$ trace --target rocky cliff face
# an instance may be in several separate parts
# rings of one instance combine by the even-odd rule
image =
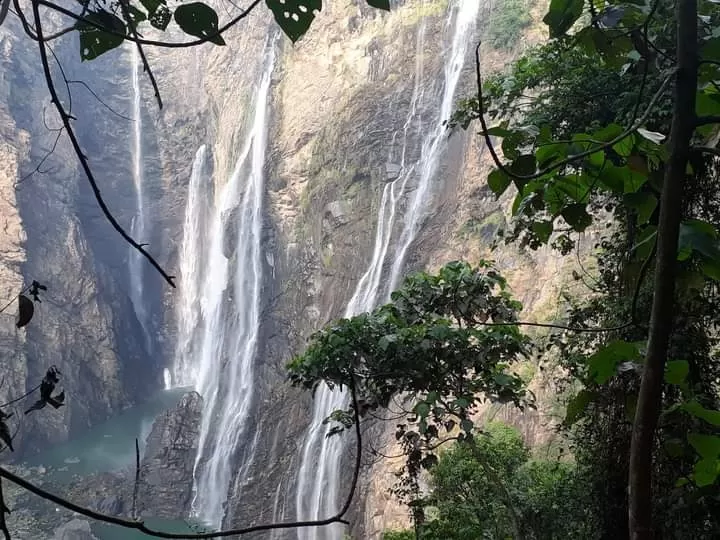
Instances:
[[[3,212],[1,283],[3,303],[11,300],[34,278],[49,287],[30,327],[16,331],[12,318],[15,309],[12,305],[0,322],[4,385],[0,391],[5,401],[38,384],[48,366],[55,364],[61,371],[69,405],[59,410],[28,417],[19,436],[19,451],[31,451],[47,443],[60,441],[132,403],[154,387],[160,366],[148,357],[136,336],[140,330],[129,309],[125,261],[127,250],[114,243],[115,235],[100,213],[66,139],[61,136],[51,155],[60,122],[50,106],[38,62],[36,44],[22,34],[16,20],[9,18],[0,30],[0,60],[3,74],[0,89],[0,126],[3,160],[1,182]],[[111,114],[80,85],[73,85],[73,110],[78,116],[78,133],[113,207],[122,222],[128,223],[132,186],[128,185],[127,122]],[[84,80],[98,93],[121,108],[126,100],[121,55],[115,55],[110,64],[95,67],[88,73],[71,61],[77,54],[73,40],[60,40],[53,46],[69,80]],[[115,142],[111,145],[101,142],[112,133]]]
[[[159,416],[155,421],[151,432],[148,436],[140,470],[140,481],[137,499],[137,515],[172,519],[182,515],[188,515],[191,509],[193,469],[198,448],[198,431],[202,409],[202,398],[195,391],[185,395],[175,408]]]
[[[210,149],[211,199],[228,180],[243,145],[242,136],[252,116],[253,90],[261,71],[261,51],[269,39],[279,53],[273,76],[264,206],[262,315],[251,420],[256,447],[254,462],[236,464],[245,473],[230,484],[226,526],[295,519],[295,475],[311,408],[311,397],[286,385],[284,363],[303,348],[305,337],[342,313],[371,255],[382,188],[400,174],[402,156],[408,164],[419,160],[426,123],[413,124],[408,140],[400,142],[414,104],[411,98],[417,80],[427,95],[440,93],[450,1],[397,0],[389,14],[377,12],[358,0],[335,0],[318,16],[309,34],[294,46],[280,36],[264,7],[225,37],[229,46],[149,52],[166,106],[159,112],[145,81],[142,120],[151,251],[174,273],[178,263],[187,187],[195,151],[204,143]],[[177,292],[166,287],[148,267],[144,274],[156,354],[150,357],[142,339],[143,331],[130,303],[126,250],[98,212],[64,137],[48,163],[52,170],[15,183],[41,160],[52,134],[46,131],[41,110],[47,96],[38,71],[32,41],[20,39],[17,25],[5,24],[0,31],[0,206],[4,233],[0,237],[0,294],[10,299],[27,279],[39,279],[51,288],[35,322],[27,331],[16,332],[11,321],[0,321],[0,347],[10,388],[31,387],[48,365],[55,362],[64,374],[71,404],[57,413],[39,416],[25,429],[27,450],[63,437],[120,409],[160,385],[160,372],[172,362],[177,336]],[[459,133],[450,139],[438,169],[420,233],[407,258],[406,270],[438,266],[457,257],[473,260],[486,256],[493,231],[507,218],[507,201],[496,202],[484,185],[488,164],[480,143]],[[183,426],[196,423],[202,401],[194,394],[185,397],[183,409],[158,420],[151,435],[143,467],[142,512],[171,518],[188,510],[190,491],[188,457],[196,448],[192,430]],[[114,211],[128,227],[135,208],[130,157],[132,122],[117,117],[76,84],[72,89],[84,145]],[[528,256],[503,248],[492,255],[533,317],[549,317],[561,286],[563,271],[550,253]],[[130,110],[129,55],[126,47],[81,67],[77,64],[76,43],[71,39],[57,43],[56,50],[71,79],[86,80],[108,104],[126,114]],[[381,530],[403,521],[406,513],[388,495],[394,464],[383,462],[365,465],[359,498],[353,509],[353,536],[378,539]],[[483,57],[489,69],[501,67],[508,57],[487,49]],[[469,57],[457,94],[472,92],[472,68]],[[386,433],[376,427],[369,443],[382,446]],[[478,34],[491,7],[489,2],[478,21]],[[432,116],[430,108],[417,111],[420,119]],[[351,466],[346,466],[342,484],[346,489]],[[293,533],[277,533],[273,539],[294,538]],[[58,123],[49,111],[51,128]]]

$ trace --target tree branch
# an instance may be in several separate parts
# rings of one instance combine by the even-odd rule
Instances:
[[[657,257],[647,349],[632,431],[628,482],[629,502],[629,529],[632,540],[649,540],[655,537],[653,530],[653,452],[656,428],[662,405],[662,391],[675,310],[675,290],[678,241],[682,210],[686,169],[690,152],[690,144],[697,121],[695,113],[696,93],[698,74],[697,43],[697,0],[681,0],[676,3],[677,24],[676,39],[678,60],[668,158],[661,195],[657,237]]]
[[[140,458],[139,443],[137,437],[135,440],[135,450],[136,460],[135,475],[133,492],[132,499],[132,510],[131,515],[132,519],[137,519],[136,506],[138,493],[139,489],[140,471]]]
[[[702,146],[692,146],[691,149],[693,151],[710,154],[716,156],[716,157],[720,157],[720,149],[712,147]]]
[[[136,47],[144,68],[152,85],[157,102],[160,109],[163,109],[163,104],[159,89],[155,78],[145,54],[142,44],[136,41]],[[136,27],[131,17],[128,5],[128,0],[120,0],[120,4],[123,12],[124,17],[128,23],[131,34],[137,41],[138,35]]]
[[[86,157],[83,153],[70,121],[70,117],[60,101],[53,80],[49,65],[47,52],[42,30],[39,8],[40,0],[33,0],[32,4],[34,21],[38,39],[41,62],[46,82],[51,99],[57,110],[76,154],[87,177],[99,206],[106,218],[117,232],[135,249],[145,256],[163,277],[168,284],[175,288],[174,277],[169,275],[155,259],[137,242],[124,230],[110,211],[103,198],[95,178],[91,170]]]
[[[695,127],[700,127],[706,125],[720,123],[720,115],[710,115],[708,116],[703,116],[697,117],[695,123]]]
[[[480,62],[480,50],[481,42],[476,48],[476,74],[478,95],[479,118],[482,128],[482,135],[495,165],[508,177],[523,181],[536,179],[565,166],[573,163],[605,149],[609,148],[628,137],[644,124],[652,112],[657,101],[664,93],[675,73],[675,69],[668,75],[652,98],[644,113],[633,125],[611,140],[603,144],[560,161],[532,174],[526,175],[518,175],[509,170],[501,161],[494,147],[489,133],[484,111]]]
[[[344,517],[353,501],[361,469],[362,439],[360,424],[359,409],[355,387],[350,387],[353,405],[356,440],[356,456],[350,489],[344,504],[338,512],[329,518],[318,520],[273,523],[229,530],[204,533],[169,533],[150,528],[142,521],[113,516],[95,511],[76,504],[50,492],[30,482],[0,466],[0,478],[4,478],[44,499],[89,518],[128,529],[136,530],[150,536],[158,538],[196,540],[244,535],[254,532],[284,529],[303,528],[324,526],[336,523],[350,524]]]
[[[220,28],[216,32],[196,40],[184,42],[167,42],[155,40],[150,40],[128,35],[105,27],[97,22],[88,19],[54,3],[44,0],[32,0],[37,3],[84,24],[115,36],[122,37],[126,40],[139,44],[159,47],[172,48],[182,48],[196,46],[213,40],[220,36],[250,14],[263,0],[255,0],[243,11]]]

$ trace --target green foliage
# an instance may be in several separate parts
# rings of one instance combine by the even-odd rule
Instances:
[[[195,2],[177,5],[173,10],[173,6],[168,6],[167,0],[111,0],[94,4],[91,9],[89,0],[78,0],[85,10],[82,18],[76,22],[75,27],[80,37],[80,54],[83,61],[93,59],[119,46],[129,37],[136,33],[142,37],[145,22],[157,30],[165,31],[173,19],[178,26],[185,34],[219,45],[225,45],[216,11],[205,3]],[[277,23],[285,34],[294,42],[301,38],[308,30],[317,13],[322,10],[322,0],[265,0],[267,8],[271,10]],[[367,0],[368,5],[374,8],[390,11],[390,0]]]
[[[489,18],[486,31],[487,39],[492,46],[497,49],[506,50],[512,49],[521,37],[523,31],[532,21],[526,0],[506,0],[508,1],[496,4]]]
[[[218,17],[214,10],[205,4],[198,2],[180,5],[175,9],[174,18],[179,27],[186,33],[199,38],[206,39],[218,45],[224,45],[225,41],[218,33],[219,28],[218,23]]]
[[[608,228],[595,245],[598,272],[576,272],[576,279],[588,285],[588,298],[568,299],[567,324],[577,327],[616,328],[602,333],[557,332],[549,337],[562,369],[557,389],[570,395],[563,425],[572,440],[579,469],[587,481],[588,507],[606,538],[628,538],[627,516],[628,455],[651,313],[654,248],[658,240],[659,204],[670,148],[670,116],[674,106],[669,75],[676,68],[673,35],[676,24],[672,2],[586,4],[572,0],[552,0],[545,19],[552,41],[527,53],[507,72],[484,82],[482,108],[490,122],[486,133],[501,149],[501,165],[488,175],[488,190],[499,196],[513,189],[512,222],[503,239],[533,249],[548,245],[569,254],[581,232],[605,223]],[[720,423],[718,333],[720,258],[720,200],[716,186],[720,177],[720,159],[693,149],[686,172],[677,260],[677,291],[669,355],[667,366],[662,394],[664,411],[658,425],[652,459],[653,499],[659,536],[713,538],[720,536],[715,516],[720,509],[719,460],[717,428]],[[700,2],[699,35],[702,61],[697,86],[697,115],[720,116],[720,33],[720,13],[712,2]],[[466,128],[481,115],[480,101],[474,97],[461,102],[449,125]],[[716,141],[717,123],[696,128],[691,144],[701,147]]]
[[[382,540],[416,540],[416,534],[412,531],[406,531],[399,530],[397,531],[385,531],[382,536]]]
[[[475,268],[466,263],[450,262],[433,275],[422,272],[407,277],[400,289],[391,294],[392,302],[371,312],[334,322],[312,336],[305,352],[292,360],[288,366],[293,384],[310,388],[326,383],[330,388],[351,386],[355,391],[361,416],[375,409],[388,407],[393,396],[402,395],[411,403],[412,411],[397,427],[396,437],[406,452],[406,481],[397,493],[410,499],[417,490],[416,479],[420,470],[430,468],[437,460],[434,451],[435,442],[454,435],[460,429],[458,440],[472,440],[474,428],[471,416],[484,401],[512,403],[521,408],[529,405],[522,379],[507,370],[515,360],[527,354],[529,341],[514,324],[521,306],[510,297],[505,280],[485,261]],[[346,419],[332,430],[333,435],[352,425],[351,410],[332,414],[331,419]]]
[[[587,498],[581,478],[572,464],[531,459],[529,451],[517,430],[506,425],[494,423],[487,426],[486,430],[471,443],[459,443],[441,454],[439,463],[430,469],[430,492],[423,503],[432,509],[433,517],[421,525],[419,531],[421,540],[473,540],[482,539],[505,540],[514,527],[512,515],[516,514],[523,539],[598,538],[591,515],[587,510]]]
[[[582,15],[584,4],[584,0],[551,0],[548,12],[543,20],[549,27],[551,38],[556,38],[565,34]]]

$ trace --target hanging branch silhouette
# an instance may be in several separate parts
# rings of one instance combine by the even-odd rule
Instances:
[[[112,525],[139,531],[147,535],[158,538],[196,540],[244,535],[255,532],[285,529],[292,529],[325,526],[336,523],[349,524],[345,517],[352,503],[356,491],[361,467],[362,447],[362,436],[358,402],[355,387],[351,386],[350,391],[352,397],[356,444],[356,452],[350,489],[343,505],[337,513],[325,519],[288,522],[279,522],[213,532],[201,533],[169,533],[148,527],[143,521],[114,516],[95,511],[77,504],[44,489],[0,466],[0,483],[3,478],[42,498],[86,517]],[[5,538],[10,539],[7,532]],[[0,531],[2,524],[0,520]]]
[[[71,123],[71,117],[65,109],[57,93],[50,68],[39,9],[39,1],[33,0],[32,5],[34,24],[37,35],[37,41],[39,45],[40,58],[45,80],[53,103],[61,118],[63,125],[92,189],[95,198],[105,217],[126,242],[143,255],[162,276],[169,285],[175,287],[174,276],[169,275],[153,256],[145,249],[143,245],[135,241],[118,222],[106,204],[87,159],[81,148]]]

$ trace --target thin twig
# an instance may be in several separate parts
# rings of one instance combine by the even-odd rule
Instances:
[[[713,155],[717,157],[720,157],[720,149],[712,147],[704,146],[693,146],[692,145],[691,150],[703,153],[705,153]]]
[[[3,408],[13,404],[22,400],[26,398],[39,389],[41,385],[39,384],[33,388],[17,398],[14,399],[2,404],[0,404],[0,408]]]
[[[56,149],[60,138],[65,128],[60,128],[57,132],[55,139],[50,149],[38,163],[34,169],[19,179],[15,184],[16,187],[32,176],[36,173],[41,173],[46,172],[40,170],[43,164],[52,156]]]
[[[124,115],[118,112],[111,107],[104,101],[97,94],[88,84],[83,81],[79,80],[69,80],[66,82],[70,85],[75,84],[85,87],[87,91],[91,93],[96,100],[113,114],[125,120],[132,122],[134,119]]]
[[[164,108],[157,82],[145,54],[142,44],[136,41],[136,47],[144,68],[152,85],[157,102],[160,109]],[[139,38],[136,26],[131,16],[128,5],[128,0],[120,0],[120,4],[124,17],[128,23],[131,35],[137,40]]]
[[[131,516],[133,519],[137,519],[136,506],[139,487],[140,473],[140,455],[138,439],[135,437],[135,446],[136,462],[135,477],[133,493],[132,504],[132,511]]]
[[[9,301],[1,308],[0,309],[0,313],[2,313],[15,302],[18,297],[28,291],[31,287],[32,286],[28,286],[22,290],[21,291],[18,295],[14,297]]]
[[[117,221],[107,206],[81,147],[72,127],[69,116],[59,99],[52,77],[49,65],[46,47],[44,42],[39,10],[39,0],[33,0],[32,4],[34,20],[38,38],[40,57],[46,82],[52,101],[59,113],[68,136],[94,193],[96,199],[104,215],[113,227],[125,240],[129,244],[147,258],[150,262],[163,277],[168,284],[175,288],[174,277],[169,275],[155,259],[144,248],[129,235]]]
[[[708,116],[702,116],[698,117],[695,123],[695,126],[698,127],[711,124],[720,123],[720,115],[710,115]]]
[[[143,45],[170,48],[185,48],[200,45],[214,40],[250,14],[263,0],[254,0],[251,5],[215,32],[196,40],[183,42],[168,42],[138,38],[126,34],[106,27],[92,20],[86,18],[75,13],[70,10],[53,3],[46,0],[33,0],[37,3],[69,17],[77,21],[109,34],[124,38],[126,40]]]
[[[482,82],[480,63],[480,43],[476,48],[476,72],[478,95],[479,118],[482,128],[482,135],[495,165],[508,177],[523,181],[537,179],[564,166],[568,165],[603,150],[611,147],[629,136],[642,126],[653,111],[657,101],[664,93],[676,73],[674,69],[666,78],[652,98],[646,110],[636,123],[611,140],[601,145],[568,157],[532,174],[526,175],[518,175],[509,170],[501,161],[493,145],[486,121],[483,103]]]

